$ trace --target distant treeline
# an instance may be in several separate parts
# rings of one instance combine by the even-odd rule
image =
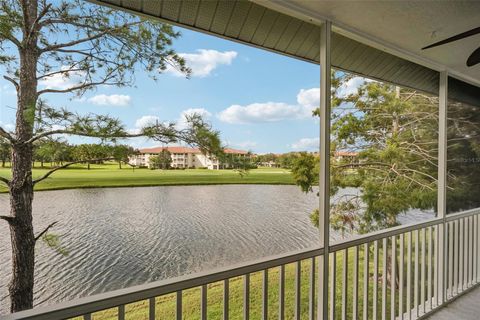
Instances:
[[[301,155],[306,152],[289,152],[287,153],[279,154],[269,153],[260,155],[256,155],[253,161],[256,165],[261,166],[269,163],[276,167],[290,169],[292,168],[295,162]]]
[[[88,170],[91,162],[102,162],[106,160],[110,160],[118,162],[120,169],[123,163],[128,163],[129,156],[136,154],[138,151],[131,146],[119,144],[84,144],[74,145],[59,139],[48,139],[38,141],[35,145],[32,167],[38,162],[42,168],[47,163],[52,166],[59,165],[69,162],[83,161],[87,162]],[[2,167],[11,160],[11,148],[9,144],[4,141],[0,141],[0,159]],[[93,160],[88,163],[87,160]]]

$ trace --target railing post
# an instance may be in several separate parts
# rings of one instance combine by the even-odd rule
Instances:
[[[438,217],[443,218],[443,222],[438,226],[439,240],[437,244],[439,248],[438,267],[438,288],[437,292],[438,296],[438,306],[444,303],[446,299],[446,277],[447,261],[445,252],[446,244],[446,191],[447,183],[446,179],[447,167],[447,115],[448,93],[448,73],[445,71],[440,72],[439,87],[439,121],[438,150],[438,180],[437,203],[437,210]]]
[[[331,63],[330,59],[331,47],[331,21],[325,21],[321,27],[320,40],[320,150],[319,202],[319,230],[323,233],[320,238],[320,244],[324,249],[324,255],[320,256],[319,271],[318,319],[323,320],[328,319],[328,314],[329,254],[329,211],[330,203],[329,199],[330,173],[330,112],[331,90]]]

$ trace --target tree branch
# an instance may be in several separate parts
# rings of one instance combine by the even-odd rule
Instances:
[[[15,87],[18,92],[19,89],[19,85],[17,81],[10,77],[4,75],[3,78],[8,81],[12,83]]]
[[[114,158],[110,157],[108,158],[102,158],[94,159],[82,160],[71,162],[55,168],[49,171],[44,175],[40,178],[33,181],[34,185],[46,179],[55,172],[59,170],[64,169],[75,164],[84,163],[94,162],[101,161],[105,161],[114,160]]]
[[[0,181],[4,183],[8,186],[10,186],[10,180],[9,180],[6,178],[0,176]]]
[[[68,42],[55,45],[46,46],[46,47],[40,49],[40,53],[42,53],[50,51],[54,51],[61,48],[69,47],[77,45],[86,42],[98,39],[106,35],[111,32],[113,31],[109,29],[107,29],[93,36],[79,39]]]
[[[55,75],[60,74],[64,75],[67,74],[67,75],[72,72],[77,72],[82,71],[85,69],[77,68],[71,68],[73,69],[61,70],[45,74],[38,77],[37,76],[37,80],[39,80],[54,76]]]
[[[0,216],[0,219],[5,221],[9,223],[10,224],[12,224],[14,222],[15,218],[11,216],[2,216],[4,215]]]
[[[33,32],[33,29],[41,27],[40,20],[43,19],[50,10],[52,6],[52,4],[48,4],[44,3],[44,6],[42,10],[38,15],[36,19],[32,25],[32,29],[31,32]]]
[[[39,96],[46,93],[67,93],[79,90],[88,89],[88,88],[100,85],[113,85],[115,86],[120,85],[123,83],[115,82],[108,82],[109,79],[104,79],[104,80],[96,82],[92,82],[84,83],[80,85],[72,87],[65,89],[45,89],[38,92],[37,95]]]
[[[73,135],[86,137],[101,138],[133,138],[147,136],[143,133],[133,134],[124,134],[118,135],[120,134],[102,135],[96,135],[89,133],[85,132],[81,132],[70,130],[64,130],[60,129],[58,130],[54,130],[41,133],[33,137],[25,142],[25,144],[29,144],[34,142],[38,140],[52,135],[59,134]]]
[[[57,221],[54,222],[50,224],[41,232],[35,237],[35,242],[39,240],[46,232],[56,224],[59,222]]]
[[[107,35],[113,35],[119,31],[119,30],[128,28],[142,23],[141,21],[137,21],[118,26],[116,28],[103,30],[98,28],[94,28],[92,25],[88,25],[79,23],[76,23],[72,21],[66,21],[61,19],[59,20],[48,20],[44,21],[43,26],[46,23],[52,23],[56,21],[60,23],[68,24],[82,28],[93,29],[94,31],[98,31],[98,33],[93,35],[63,43],[47,46],[40,49],[41,54],[42,53],[50,51],[55,51],[62,48],[70,47],[87,42],[102,38]]]
[[[1,36],[10,41],[18,48],[21,48],[22,46],[21,42],[11,34],[8,34],[4,32],[0,32],[0,36]]]
[[[6,130],[1,127],[0,128],[0,137],[2,137],[6,139],[12,144],[14,144],[16,141],[12,136],[11,134],[6,131]]]

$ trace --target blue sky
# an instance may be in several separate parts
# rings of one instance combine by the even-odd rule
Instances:
[[[173,48],[184,56],[193,71],[192,79],[185,79],[170,69],[158,78],[157,82],[153,81],[144,73],[139,71],[136,76],[136,88],[118,88],[102,87],[86,93],[82,99],[76,99],[66,95],[53,94],[45,97],[51,105],[70,109],[81,113],[90,112],[115,116],[121,119],[129,129],[134,129],[143,123],[156,119],[163,121],[181,121],[182,113],[196,111],[204,114],[214,127],[221,132],[222,140],[229,147],[251,150],[256,153],[281,152],[318,149],[318,137],[319,127],[318,120],[311,118],[311,110],[319,104],[319,66],[237,43],[184,29],[180,29],[182,36],[174,43]],[[11,128],[15,118],[16,97],[10,84],[2,79],[0,83],[0,126]],[[68,79],[57,78],[41,84],[41,86],[61,87],[68,85]],[[145,147],[159,145],[154,141],[136,139],[126,142],[136,147]],[[81,138],[70,140],[74,142],[84,142]]]

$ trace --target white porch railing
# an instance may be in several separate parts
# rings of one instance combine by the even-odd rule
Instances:
[[[162,314],[167,319],[206,319],[210,311],[214,310],[216,318],[231,319],[272,319],[316,319],[323,313],[316,309],[321,305],[327,305],[330,319],[418,319],[426,316],[476,285],[480,281],[479,209],[451,215],[443,219],[436,219],[415,225],[403,226],[359,237],[340,243],[332,244],[329,249],[329,283],[323,287],[318,279],[319,269],[324,265],[317,260],[324,254],[324,249],[313,249],[265,259],[255,262],[214,271],[180,277],[102,294],[9,315],[4,319],[66,319],[78,317],[86,319],[156,319]],[[328,290],[329,301],[325,304],[318,303],[322,290]]]

